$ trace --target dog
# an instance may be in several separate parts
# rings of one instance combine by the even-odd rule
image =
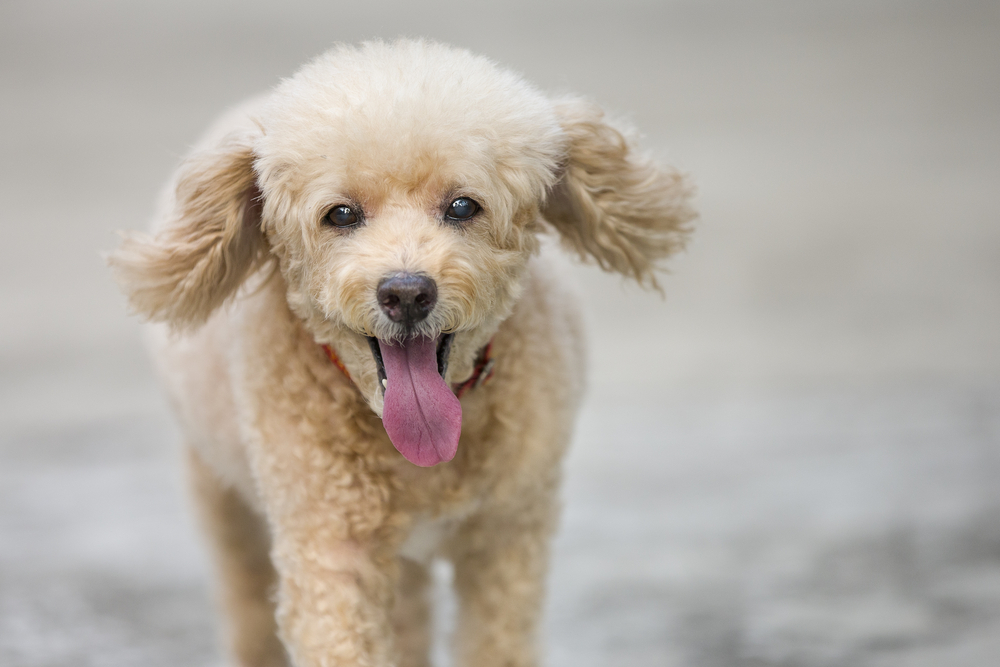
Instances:
[[[128,233],[108,261],[134,312],[151,321],[150,349],[182,428],[196,501],[214,553],[232,656],[242,666],[428,666],[428,564],[433,557],[451,560],[459,609],[455,648],[459,665],[535,666],[548,544],[557,521],[560,469],[584,386],[584,338],[573,290],[552,266],[550,237],[586,260],[654,288],[662,261],[683,246],[694,216],[687,177],[638,151],[631,132],[608,121],[600,108],[577,97],[548,98],[521,77],[466,51],[427,41],[404,41],[338,47],[312,61],[270,93],[227,114],[179,167],[151,234]]]

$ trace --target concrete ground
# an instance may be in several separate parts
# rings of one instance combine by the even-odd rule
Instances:
[[[584,293],[591,325],[592,386],[567,469],[564,522],[555,550],[545,637],[548,666],[983,667],[1000,664],[1000,226],[1000,11],[996,2],[819,1],[511,2],[489,9],[451,2],[68,2],[14,0],[0,4],[0,563],[0,666],[224,665],[216,644],[206,562],[186,507],[173,427],[129,319],[98,254],[116,244],[112,230],[145,226],[159,187],[188,145],[219,110],[271,85],[335,41],[403,35],[432,37],[472,48],[523,72],[546,90],[581,92],[633,120],[657,155],[688,170],[699,184],[702,219],[689,251],[673,263],[665,302],[587,267],[566,266]],[[450,602],[444,598],[440,635],[447,635]]]

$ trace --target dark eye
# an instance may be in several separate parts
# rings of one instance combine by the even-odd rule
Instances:
[[[474,216],[480,209],[479,204],[470,198],[465,197],[461,197],[452,201],[445,213],[445,217],[452,220],[466,220]]]
[[[360,220],[359,216],[351,207],[344,205],[340,205],[330,209],[324,221],[336,227],[349,227],[357,224]]]

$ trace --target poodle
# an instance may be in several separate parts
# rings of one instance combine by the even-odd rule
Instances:
[[[239,666],[428,666],[428,563],[435,557],[451,561],[459,609],[455,646],[458,664],[478,667],[536,665],[548,544],[557,519],[560,463],[571,435],[584,381],[583,333],[572,293],[552,267],[546,235],[599,266],[654,288],[661,261],[682,246],[694,216],[686,177],[638,152],[631,133],[610,123],[598,106],[575,97],[550,99],[517,75],[464,50],[420,40],[338,47],[313,60],[271,92],[225,115],[178,169],[152,234],[129,233],[108,260],[134,311],[149,320],[152,356],[182,428],[196,502],[214,554],[231,653]]]

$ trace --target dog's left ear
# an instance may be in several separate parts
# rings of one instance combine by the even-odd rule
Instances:
[[[562,174],[543,208],[543,216],[561,235],[563,242],[584,258],[593,258],[605,270],[618,272],[642,284],[658,288],[655,272],[659,262],[682,247],[689,229],[687,224],[697,216],[690,205],[692,189],[680,172],[658,166],[649,156],[639,152],[626,132],[617,129],[605,119],[603,111],[595,105],[581,100],[571,99],[557,102],[555,107],[568,141]]]
[[[252,136],[238,133],[226,137],[213,147],[195,153],[184,162],[178,171],[174,200],[163,225],[154,236],[133,233],[127,234],[119,248],[109,255],[108,262],[133,309],[150,320],[168,322],[174,329],[189,329],[201,325],[214,310],[234,294],[240,285],[268,257],[268,247],[261,229],[261,204],[253,164]]]

